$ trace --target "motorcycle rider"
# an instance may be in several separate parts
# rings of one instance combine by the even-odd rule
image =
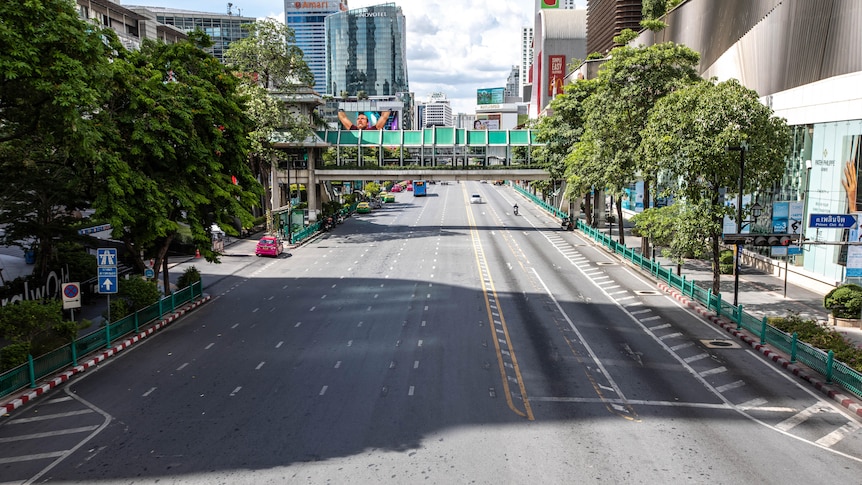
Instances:
[[[518,215],[518,206],[516,202],[513,207],[514,215]]]

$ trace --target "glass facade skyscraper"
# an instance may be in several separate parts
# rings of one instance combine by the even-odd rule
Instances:
[[[286,26],[292,29],[295,34],[296,45],[303,51],[305,61],[314,75],[314,90],[323,95],[326,91],[326,47],[325,18],[330,15],[347,10],[347,0],[311,1],[301,1],[285,0],[284,5]]]
[[[362,92],[369,96],[393,95],[409,91],[406,58],[406,23],[401,8],[392,3],[378,5],[346,11],[326,17],[326,65],[327,93],[337,96],[355,96]]]
[[[187,33],[196,30],[202,30],[212,39],[213,47],[206,49],[221,61],[224,61],[224,54],[231,42],[248,37],[248,31],[242,28],[242,24],[251,24],[257,20],[253,17],[244,17],[227,14],[210,13],[159,7],[142,7],[153,14],[158,23],[173,26]],[[135,8],[131,6],[127,8]]]

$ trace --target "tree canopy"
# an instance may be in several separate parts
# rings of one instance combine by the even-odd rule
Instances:
[[[87,192],[91,185],[92,163],[101,139],[99,128],[93,121],[93,113],[99,109],[105,94],[101,87],[108,68],[111,52],[104,43],[99,29],[80,20],[72,3],[64,0],[34,0],[5,4],[0,13],[0,77],[0,172],[5,185],[0,197],[0,223],[6,228],[0,240],[3,245],[17,245],[37,251],[37,268],[46,271],[49,256],[53,253],[53,241],[72,238],[75,233],[70,226],[78,210],[87,206]]]
[[[102,190],[95,195],[94,206],[98,215],[111,221],[115,238],[122,240],[142,270],[144,259],[155,259],[157,271],[181,225],[189,227],[195,245],[207,260],[218,261],[218,254],[211,250],[211,224],[217,223],[229,231],[235,217],[249,225],[253,217],[250,211],[261,189],[246,163],[249,143],[246,135],[254,126],[244,111],[244,99],[237,93],[238,79],[227,68],[200,48],[207,45],[208,37],[194,32],[187,41],[171,45],[146,40],[139,51],[126,51],[112,63],[112,77],[109,84],[110,100],[95,117],[110,137],[104,154],[95,170]],[[165,274],[165,289],[170,287]]]
[[[722,233],[722,220],[725,215],[736,217],[734,209],[724,204],[719,195],[719,188],[726,188],[734,194],[741,179],[744,193],[750,193],[770,187],[779,180],[784,170],[786,150],[790,142],[790,132],[784,119],[775,117],[771,109],[760,102],[757,93],[744,87],[735,78],[724,82],[703,81],[680,89],[659,100],[650,113],[639,152],[649,171],[663,172],[668,179],[679,181],[672,187],[675,197],[685,200],[688,205],[703,208],[695,226],[690,227],[701,241],[710,240],[714,264],[714,289],[718,291],[719,274],[718,270],[719,240]],[[738,149],[746,144],[748,148],[743,155],[730,149]],[[741,171],[741,156],[745,158],[744,177]]]

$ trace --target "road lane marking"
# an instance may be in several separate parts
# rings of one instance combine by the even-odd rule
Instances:
[[[491,305],[496,305],[499,300],[494,284],[489,272],[480,235],[476,228],[476,223],[471,205],[466,205],[466,209],[475,261],[481,275],[481,292],[483,296],[490,326],[494,329],[498,326],[503,329],[505,339],[499,339],[509,350],[505,353],[498,338],[494,340],[495,349],[507,404],[510,409],[518,415],[526,418],[531,421],[535,419],[530,404],[525,385],[510,338],[502,311],[496,319]],[[510,376],[507,371],[504,358],[510,361],[515,375],[513,380],[517,385],[525,411],[516,408],[513,398],[513,394],[509,385]],[[466,188],[462,185],[462,192],[465,199],[467,198]]]
[[[264,366],[265,362],[263,361],[259,363],[255,369],[255,370],[259,370]]]
[[[176,370],[179,371],[183,369],[184,368],[190,364],[188,363],[183,363],[183,364],[179,366]]]
[[[320,396],[323,396],[326,392],[328,388],[328,386],[324,385],[321,389],[319,393]]]
[[[243,387],[239,386],[238,386],[231,392],[230,397],[232,397],[236,395],[241,389]]]
[[[8,421],[7,424],[18,424],[42,421],[80,415],[88,414],[94,411],[87,409],[85,410],[80,410],[54,414],[37,416],[38,417],[23,418],[19,418]]]
[[[820,412],[822,405],[818,403],[807,408],[801,411],[787,419],[775,425],[776,428],[785,431],[787,431],[800,424],[801,424],[816,413]]]
[[[31,439],[39,439],[49,437],[80,433],[90,431],[97,429],[100,425],[94,425],[90,426],[80,427],[53,431],[14,436],[15,437],[8,437],[0,438],[0,443],[6,443]]]
[[[848,422],[848,423],[823,437],[817,440],[816,443],[827,447],[833,446],[843,439],[856,431],[860,428],[860,424],[853,422]]]
[[[627,403],[627,400],[619,385],[615,382],[611,375],[581,333],[550,290],[535,268],[533,268],[534,275],[545,292],[547,297],[551,300],[556,307],[558,312],[563,316],[569,327],[577,336],[578,340],[587,352],[594,363],[612,388],[612,389],[623,403]],[[626,404],[628,412],[635,416],[634,409],[628,404]],[[597,393],[602,399],[606,399],[603,393],[596,389]]]
[[[741,380],[740,380],[720,386],[714,388],[720,393],[726,392],[726,391],[734,389],[745,386],[745,383]]]
[[[205,350],[208,350],[214,346],[214,342],[212,343],[211,343],[205,347]]]
[[[722,373],[727,372],[727,368],[723,366],[722,366],[707,370],[699,373],[702,377],[706,377],[706,376],[718,374]]]
[[[158,388],[155,387],[153,387],[151,388],[143,394],[142,393],[142,397],[146,397],[148,396]]]
[[[281,341],[276,344],[275,348],[280,348],[283,344],[285,342]]]
[[[29,461],[62,457],[66,453],[65,449],[64,451],[53,452],[19,456],[13,457],[4,458],[0,458],[0,464],[4,464],[15,463],[25,461]]]

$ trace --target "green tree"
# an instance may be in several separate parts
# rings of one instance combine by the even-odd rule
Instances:
[[[101,88],[109,63],[110,53],[102,41],[104,33],[95,25],[81,22],[73,3],[63,0],[35,0],[5,4],[0,11],[0,96],[0,175],[4,182],[4,189],[0,195],[0,221],[6,228],[1,244],[31,247],[36,250],[37,268],[45,271],[54,252],[54,241],[68,238],[72,233],[69,226],[75,210],[86,205],[86,191],[91,182],[92,164],[99,142],[99,131],[91,116],[99,108],[104,93]]]
[[[785,156],[790,143],[790,132],[785,120],[774,116],[772,109],[761,103],[756,92],[744,87],[735,78],[724,82],[702,81],[679,90],[658,101],[650,114],[643,132],[643,143],[638,153],[644,162],[646,171],[653,172],[660,170],[679,182],[674,195],[692,206],[703,208],[694,222],[710,241],[713,266],[713,290],[719,292],[719,244],[722,231],[722,222],[725,215],[736,217],[734,208],[724,205],[719,198],[719,188],[729,188],[731,192],[738,186],[741,176],[739,154],[727,150],[747,142],[748,148],[745,159],[743,194],[770,188],[781,178],[785,165]]]
[[[581,166],[575,163],[570,163],[568,158],[583,135],[586,112],[585,102],[595,91],[598,84],[596,80],[580,80],[566,86],[563,93],[555,97],[550,104],[550,115],[540,118],[537,124],[537,140],[544,144],[536,148],[533,153],[549,171],[553,179],[565,178],[567,185],[564,197],[569,200],[580,196],[589,189],[590,183],[589,171],[580,170]]]
[[[641,164],[637,151],[641,141],[641,134],[651,109],[659,99],[676,89],[699,80],[695,67],[699,60],[699,54],[684,46],[669,42],[646,47],[635,48],[626,46],[614,48],[599,72],[596,92],[586,100],[586,142],[592,146],[577,153],[589,159],[578,158],[574,162],[591,166],[602,177],[604,184],[595,186],[599,189],[607,189],[616,200],[616,208],[619,231],[623,235],[621,197],[623,190],[639,176],[643,179],[645,188],[644,207],[650,207],[650,188],[657,176]],[[647,239],[642,239],[642,250],[645,255],[649,251]]]
[[[239,93],[247,99],[245,111],[255,126],[247,135],[251,144],[249,160],[254,174],[261,180],[270,180],[273,160],[283,159],[283,152],[272,147],[272,140],[276,130],[283,141],[301,142],[312,134],[311,124],[321,122],[313,116],[306,118],[291,109],[290,104],[297,92],[298,88],[313,85],[314,81],[312,72],[304,60],[302,50],[296,46],[294,31],[283,24],[272,19],[266,19],[242,26],[249,31],[249,36],[232,43],[225,54],[227,65],[240,74]],[[274,189],[267,184],[263,204],[269,207],[272,199],[270,191]]]
[[[114,46],[120,54],[112,63],[113,77],[105,87],[111,94],[110,100],[96,116],[108,135],[105,153],[97,163],[95,175],[103,187],[93,202],[97,215],[111,221],[115,238],[120,239],[142,272],[145,259],[154,259],[157,277],[162,266],[165,292],[170,288],[165,260],[167,252],[181,225],[188,226],[193,241],[207,261],[218,261],[218,254],[211,249],[211,224],[217,223],[224,228],[231,227],[235,217],[245,226],[252,223],[251,207],[257,203],[261,188],[247,165],[248,133],[254,126],[244,112],[244,100],[237,92],[238,78],[202,48],[210,44],[207,36],[194,31],[186,41],[168,45],[146,40],[139,51],[130,52]]]
[[[53,326],[62,322],[61,301],[46,303],[34,300],[24,300],[12,305],[6,305],[0,309],[0,334],[4,338],[13,342],[24,342],[31,343],[38,337],[48,331]]]
[[[127,279],[123,278],[118,280],[118,287],[116,296],[110,300],[110,314],[103,315],[112,321],[116,321],[126,316],[130,315],[159,301],[160,297],[160,292],[157,284],[153,281],[149,281],[141,277],[131,277]]]

